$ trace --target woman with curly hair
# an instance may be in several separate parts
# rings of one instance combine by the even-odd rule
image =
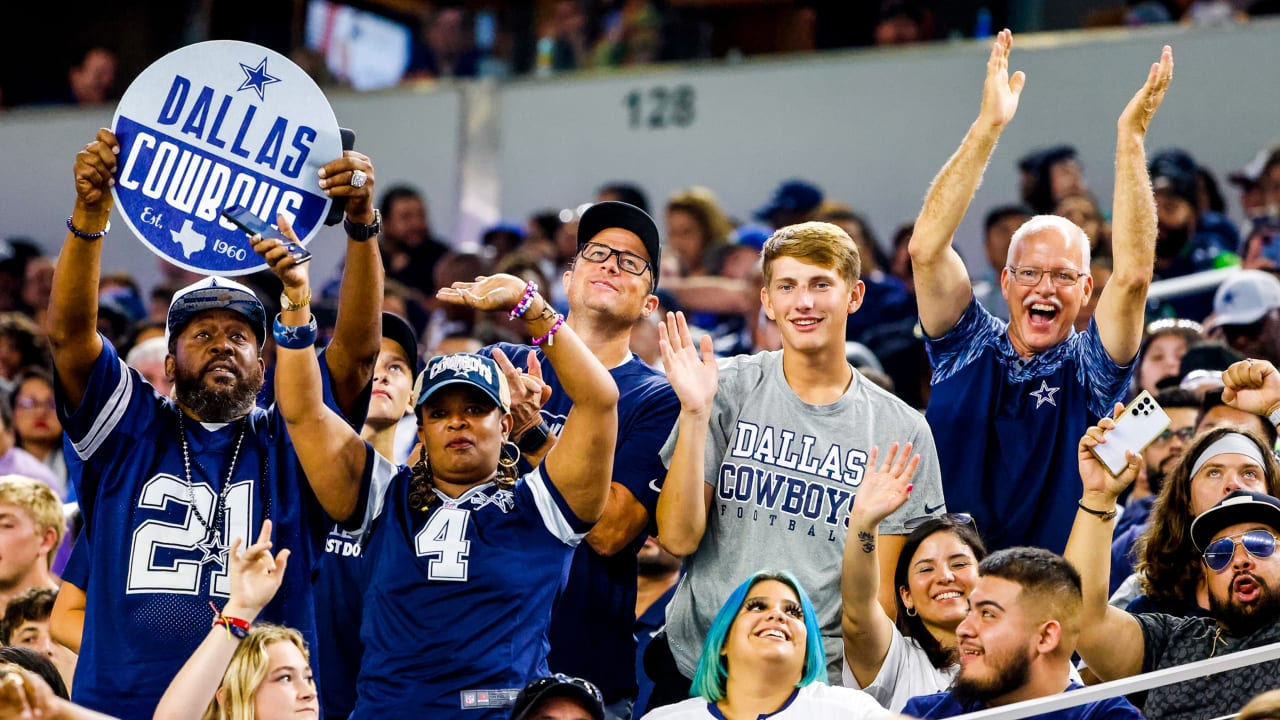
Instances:
[[[493,275],[439,289],[437,299],[483,311],[501,311],[518,321],[543,349],[573,403],[554,446],[529,474],[517,475],[517,459],[504,453],[512,426],[511,391],[505,374],[492,357],[462,353],[434,357],[419,375],[411,395],[421,445],[413,468],[398,466],[375,453],[343,419],[324,404],[317,356],[311,345],[315,326],[305,306],[283,310],[277,320],[277,401],[309,481],[345,491],[349,512],[334,518],[358,535],[367,564],[360,637],[365,646],[352,718],[443,717],[506,718],[505,706],[526,683],[547,673],[547,634],[556,597],[563,587],[576,546],[602,513],[609,490],[617,429],[618,389],[608,371],[532,284],[510,275]],[[255,245],[293,297],[310,297],[307,265],[296,265],[278,239],[256,240]],[[530,391],[522,377],[516,390]],[[294,240],[287,222],[280,229]]]

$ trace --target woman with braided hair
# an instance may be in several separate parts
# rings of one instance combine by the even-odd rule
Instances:
[[[309,340],[315,326],[306,306],[284,309],[274,325],[277,342],[277,399],[307,477],[324,487],[344,487],[351,510],[338,520],[359,535],[368,567],[361,632],[364,651],[353,718],[452,717],[467,709],[467,718],[504,718],[520,687],[548,673],[546,637],[554,602],[567,574],[574,549],[602,512],[608,492],[616,437],[618,390],[607,370],[531,284],[510,275],[496,275],[438,290],[438,299],[487,311],[507,311],[542,346],[573,404],[557,443],[531,473],[517,478],[513,460],[502,456],[512,421],[506,375],[492,358],[464,353],[434,357],[418,377],[411,396],[421,448],[413,468],[397,466],[372,451],[343,419],[323,405],[317,360]],[[297,265],[277,239],[256,239],[255,246],[281,280],[289,297],[308,297],[307,265]],[[285,236],[294,239],[289,223],[280,223]]]

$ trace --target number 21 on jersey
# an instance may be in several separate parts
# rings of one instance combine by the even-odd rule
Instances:
[[[417,555],[428,559],[428,576],[429,580],[464,582],[468,579],[468,559],[470,541],[466,540],[466,532],[470,517],[470,512],[458,508],[442,507],[435,511],[415,539],[415,549]]]

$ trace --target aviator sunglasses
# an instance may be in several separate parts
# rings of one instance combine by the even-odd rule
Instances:
[[[1269,558],[1274,552],[1277,538],[1271,533],[1265,530],[1255,529],[1231,536],[1223,537],[1210,543],[1203,552],[1202,556],[1204,564],[1215,572],[1221,572],[1231,564],[1237,542],[1236,537],[1249,554],[1256,558]]]

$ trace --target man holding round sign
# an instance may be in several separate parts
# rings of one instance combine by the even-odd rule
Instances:
[[[125,718],[150,718],[163,689],[207,633],[207,623],[229,596],[227,552],[232,540],[256,536],[265,520],[273,521],[275,546],[291,549],[294,559],[280,591],[261,619],[297,628],[316,647],[310,567],[319,556],[330,520],[351,514],[350,491],[304,478],[279,411],[255,407],[265,368],[259,353],[271,324],[259,299],[246,286],[214,275],[176,292],[168,314],[166,371],[175,381],[173,398],[160,395],[121,360],[112,345],[96,331],[100,253],[114,199],[110,189],[123,183],[125,160],[119,138],[103,128],[77,155],[74,171],[77,196],[56,272],[49,311],[59,414],[71,443],[90,559],[83,635],[74,689],[76,702]],[[376,239],[377,218],[372,203],[374,172],[368,158],[352,150],[316,169],[317,185],[329,199],[345,198],[349,239],[334,341],[321,353],[325,402],[356,422],[362,421],[374,361],[379,348],[383,279]],[[316,325],[273,332],[278,346],[309,347],[315,343]],[[291,311],[306,307],[311,299],[284,295],[280,304]],[[291,225],[283,211],[274,218],[283,228]]]

